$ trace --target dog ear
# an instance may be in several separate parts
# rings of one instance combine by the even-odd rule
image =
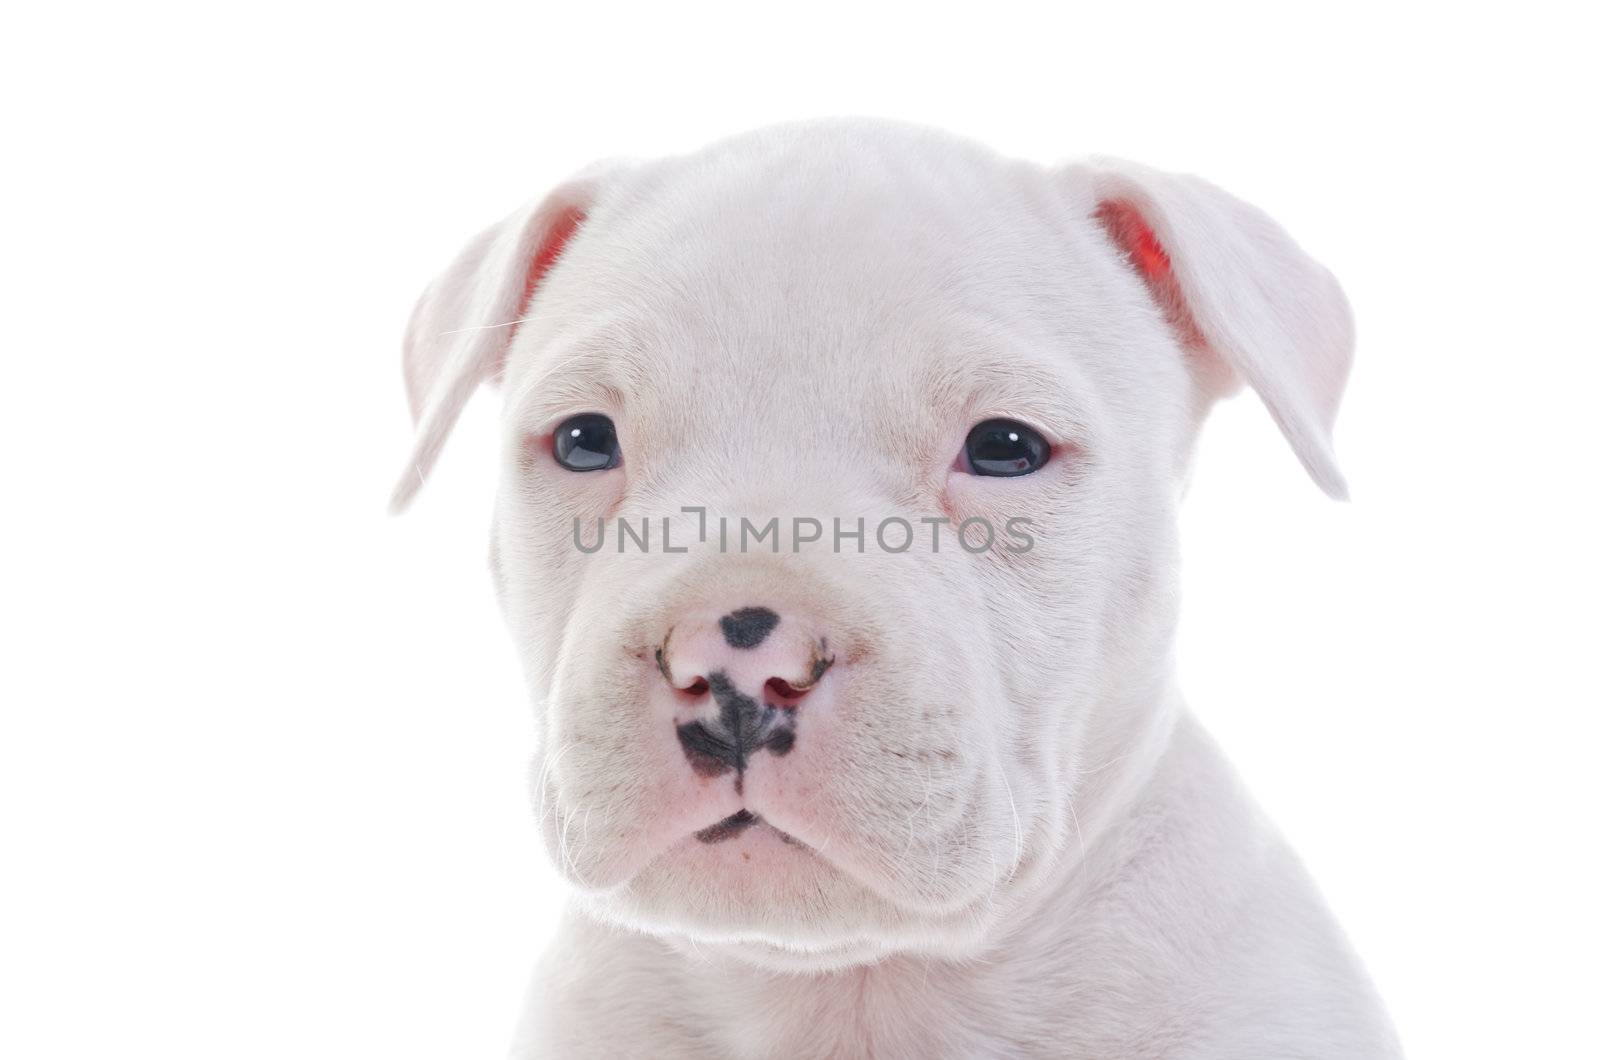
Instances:
[[[427,287],[412,313],[404,340],[404,375],[416,433],[409,465],[396,484],[389,504],[392,512],[402,511],[421,487],[467,401],[482,381],[499,382],[516,328],[529,311],[537,287],[586,218],[607,169],[596,166],[567,181],[544,198],[485,230],[468,244],[449,267]]]
[[[1208,402],[1246,383],[1258,394],[1313,480],[1330,496],[1344,500],[1347,488],[1333,456],[1331,431],[1350,366],[1354,333],[1349,306],[1336,280],[1260,210],[1195,177],[1163,173],[1116,160],[1097,160],[1067,170],[1071,180],[1088,182],[1095,219],[1139,274],[1191,357],[1202,392]]]

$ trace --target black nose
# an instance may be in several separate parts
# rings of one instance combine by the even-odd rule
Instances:
[[[802,613],[782,617],[772,607],[751,605],[725,611],[707,609],[689,613],[668,629],[656,653],[657,668],[672,690],[675,733],[690,767],[704,777],[736,773],[735,788],[742,791],[743,776],[753,756],[764,750],[777,757],[789,754],[795,746],[797,715],[834,661],[826,639]]]
[[[786,755],[793,747],[795,739],[793,711],[761,702],[737,689],[722,671],[712,672],[707,681],[709,691],[718,706],[718,715],[714,724],[697,721],[676,726],[677,737],[691,766],[700,775],[717,776],[731,771],[737,774],[735,787],[742,792],[742,777],[751,757],[764,749],[777,756]]]

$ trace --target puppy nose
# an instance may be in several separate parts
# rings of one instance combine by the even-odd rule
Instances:
[[[769,706],[793,709],[822,678],[834,661],[825,638],[814,635],[804,623],[786,620],[771,608],[754,604],[727,611],[715,619],[701,618],[674,625],[655,654],[658,668],[671,686],[694,697],[731,689]]]
[[[690,766],[703,777],[735,772],[735,789],[742,791],[743,776],[751,758],[762,751],[781,757],[793,750],[797,737],[796,717],[801,700],[817,686],[833,663],[825,638],[813,634],[805,623],[784,620],[775,610],[764,606],[742,606],[713,619],[688,620],[672,627],[655,654],[660,673],[679,696],[678,740]]]

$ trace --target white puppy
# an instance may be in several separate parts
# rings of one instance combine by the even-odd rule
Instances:
[[[937,132],[873,122],[829,122],[760,131],[681,158],[596,166],[476,238],[421,299],[406,337],[405,368],[419,439],[394,501],[405,506],[479,383],[504,384],[503,444],[491,563],[543,731],[535,795],[546,844],[577,895],[532,987],[515,1055],[543,1057],[1384,1057],[1399,1053],[1381,1004],[1305,874],[1183,705],[1173,685],[1177,508],[1196,431],[1212,402],[1244,383],[1256,391],[1319,486],[1343,493],[1328,437],[1352,354],[1352,323],[1338,284],[1265,215],[1202,181],[1105,160],[1054,168],[1010,160]]]

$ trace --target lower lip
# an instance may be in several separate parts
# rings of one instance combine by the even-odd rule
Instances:
[[[741,810],[706,828],[694,833],[696,839],[703,843],[712,844],[735,838],[749,828],[759,824],[761,820],[758,816],[745,809]]]
[[[794,845],[798,842],[786,833],[774,828],[757,815],[744,808],[736,813],[706,828],[694,833],[694,838],[705,844],[715,844],[736,838],[751,828],[761,826],[771,831],[786,844]]]

